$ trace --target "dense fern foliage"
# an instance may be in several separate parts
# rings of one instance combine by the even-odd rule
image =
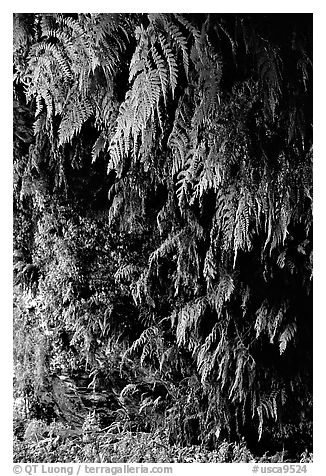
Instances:
[[[164,430],[171,444],[216,447],[225,439],[232,441],[244,439],[256,451],[272,448],[300,452],[311,447],[312,389],[312,20],[311,15],[125,14],[14,14],[14,146],[15,390],[17,399],[24,403],[25,417],[65,421],[75,428],[81,427],[90,411],[95,411],[100,425],[132,431],[154,432]]]

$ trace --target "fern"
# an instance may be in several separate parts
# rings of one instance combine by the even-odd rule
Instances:
[[[166,232],[171,230],[171,226],[173,218],[173,194],[170,192],[168,200],[159,212],[156,217],[157,227],[159,231],[160,235],[162,235]]]
[[[240,196],[237,209],[235,218],[234,237],[233,243],[234,253],[234,262],[233,267],[235,267],[236,258],[238,249],[246,250],[250,251],[251,247],[251,241],[249,235],[249,219],[250,209],[254,206],[250,195],[247,190],[242,190]]]
[[[111,223],[116,219],[118,215],[121,211],[122,206],[123,208],[124,203],[124,199],[120,195],[116,195],[114,198],[110,208],[108,219],[109,223]]]
[[[106,149],[107,141],[103,133],[101,133],[95,142],[92,148],[92,162],[95,162],[101,152]]]
[[[257,311],[256,314],[255,328],[256,332],[256,338],[259,337],[262,332],[266,329],[267,325],[268,314],[267,301],[265,300]]]
[[[137,385],[135,384],[127,384],[122,390],[120,393],[119,399],[123,401],[125,400],[125,398],[131,395],[131,396],[138,391]]]
[[[157,69],[160,80],[161,85],[161,89],[165,106],[167,103],[167,97],[168,83],[169,85],[167,70],[165,62],[158,52],[155,45],[156,44],[152,45],[151,52],[155,65]]]
[[[278,418],[278,412],[277,410],[279,406],[278,400],[283,400],[283,395],[282,390],[276,389],[278,390],[273,390],[268,394],[262,395],[256,409],[257,414],[259,419],[258,436],[258,440],[260,440],[262,436],[264,421],[264,417],[269,418],[273,418],[276,422]],[[281,402],[284,403],[284,401]]]
[[[216,261],[215,261],[213,252],[212,247],[210,247],[206,254],[204,263],[203,272],[203,276],[205,277],[207,285],[207,289],[210,290],[212,289],[212,283],[214,282],[218,272],[217,265]]]
[[[208,300],[213,309],[215,310],[218,317],[220,316],[223,306],[225,302],[229,301],[231,296],[234,291],[234,281],[231,275],[225,275],[221,277],[221,278],[218,284],[215,286],[210,294],[208,294]]]
[[[236,399],[241,402],[245,398],[244,379],[246,373],[248,362],[250,366],[249,369],[249,373],[252,372],[255,366],[255,362],[250,355],[248,355],[247,349],[243,348],[244,347],[239,347],[236,352],[236,364],[235,377],[232,385],[229,392],[229,398],[233,398],[233,402]]]
[[[196,358],[197,362],[197,369],[201,376],[202,383],[206,382],[216,363],[217,357],[219,353],[219,346],[215,349],[214,353],[209,352],[217,341],[218,333],[218,327],[217,323],[216,323],[210,333],[206,338],[204,343],[199,347]]]
[[[82,125],[90,118],[93,113],[92,105],[90,103],[87,99],[82,99],[76,96],[72,99],[69,98],[68,102],[63,111],[63,115],[59,129],[59,144],[70,143],[73,137],[80,132]]]
[[[273,343],[276,335],[283,321],[286,314],[287,308],[287,302],[282,303],[279,308],[275,308],[269,309],[267,300],[264,300],[262,304],[256,313],[256,319],[255,323],[256,337],[257,339],[264,331],[268,335],[271,343]]]
[[[122,280],[132,281],[133,276],[136,272],[137,274],[138,268],[131,264],[129,264],[119,268],[116,272],[114,276],[115,280],[118,282]]]
[[[257,66],[262,87],[266,88],[265,98],[266,96],[266,109],[273,119],[275,118],[275,114],[276,108],[280,99],[281,91],[281,83],[282,79],[280,58],[276,49],[267,44],[267,45],[261,42],[260,47],[257,51]]]
[[[279,338],[279,351],[281,355],[285,352],[286,349],[289,342],[294,339],[295,336],[297,331],[297,324],[294,322],[288,324]]]
[[[165,257],[179,246],[180,242],[180,238],[181,232],[177,232],[179,233],[169,235],[167,239],[161,244],[159,248],[154,251],[151,255],[149,259],[149,270],[156,263],[159,258]]]
[[[191,166],[192,170],[191,176],[196,177],[199,164],[203,164],[202,169],[198,178],[198,182],[194,187],[194,198],[202,199],[203,196],[210,190],[217,191],[222,182],[222,177],[221,168],[219,164],[216,160],[211,150],[207,158],[203,148],[197,150],[194,156],[194,161]]]
[[[174,42],[177,46],[177,48],[181,50],[183,59],[183,65],[185,72],[185,73],[188,78],[189,64],[189,56],[187,43],[186,39],[183,35],[178,26],[170,22],[167,22],[167,29]]]
[[[153,361],[154,354],[160,359],[163,352],[163,341],[158,328],[156,326],[152,327],[149,327],[143,331],[139,338],[134,341],[132,345],[125,353],[122,359],[121,367],[127,358],[132,355],[141,351],[140,362],[141,365],[144,365],[145,360]]]
[[[197,45],[200,41],[200,31],[190,22],[182,15],[178,14],[174,14],[174,15],[178,21],[190,31],[194,38]]]
[[[178,345],[183,346],[187,346],[188,350],[194,351],[197,345],[194,337],[190,336],[198,330],[199,320],[207,307],[207,300],[203,298],[199,298],[194,301],[188,304],[177,313],[177,318],[176,337]]]
[[[174,129],[169,138],[168,143],[169,147],[173,150],[174,154],[173,155],[173,161],[171,173],[173,176],[177,174],[184,168],[185,164],[185,159],[187,148],[187,136],[183,133]]]
[[[308,392],[304,366],[293,374],[286,348],[299,343],[309,353],[304,331],[309,326],[304,315],[311,286],[312,176],[311,119],[308,105],[311,92],[309,49],[302,33],[291,27],[282,32],[282,42],[259,17],[179,14],[124,15],[120,14],[36,14],[25,21],[20,17],[15,20],[15,89],[19,101],[28,101],[28,108],[34,117],[34,139],[22,128],[18,130],[15,163],[15,198],[22,216],[33,207],[33,228],[41,229],[39,214],[50,213],[51,198],[77,208],[85,198],[79,187],[100,180],[103,192],[109,184],[108,205],[98,212],[110,245],[94,252],[110,275],[105,278],[104,291],[82,301],[64,285],[57,301],[64,302],[63,319],[73,327],[75,348],[81,342],[86,354],[85,363],[98,385],[100,372],[105,372],[111,361],[104,348],[115,344],[126,352],[123,359],[143,381],[150,372],[164,374],[173,389],[172,400],[165,409],[166,426],[183,445],[190,442],[191,419],[196,414],[202,445],[223,434],[243,436],[250,418],[255,421],[260,439],[266,426],[274,434],[282,428],[281,409],[287,413],[286,395]],[[145,416],[161,408],[161,401],[143,397],[134,414]],[[20,247],[38,259],[39,241],[20,238]],[[110,312],[101,311],[104,297],[117,304],[119,319],[109,319]],[[67,161],[81,168],[75,179],[66,179]],[[269,365],[270,346],[278,347],[282,360]],[[28,268],[17,263],[17,278],[28,281]],[[63,236],[75,236],[65,222],[61,226]],[[60,263],[67,258],[65,248],[55,255]],[[101,177],[103,161],[107,161],[108,178]],[[126,388],[125,397],[138,391],[138,386]],[[88,260],[79,276],[87,280]],[[83,239],[72,240],[78,254]],[[294,404],[299,415],[304,405]],[[121,323],[117,332],[114,321]],[[52,171],[45,181],[46,170]]]
[[[170,76],[170,84],[172,92],[172,96],[174,99],[174,92],[177,85],[178,79],[178,70],[177,63],[171,49],[167,43],[166,39],[164,38],[162,34],[159,33],[158,38],[163,52],[165,57],[168,64]]]

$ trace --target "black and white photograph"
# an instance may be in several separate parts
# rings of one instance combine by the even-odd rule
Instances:
[[[144,473],[150,462],[159,473],[172,474],[173,463],[249,463],[245,474],[267,472],[267,468],[283,468],[283,472],[306,472],[313,459],[313,292],[312,288],[313,116],[313,13],[17,13],[13,13],[13,182],[13,454],[14,472],[45,463],[54,473],[79,474],[67,470],[77,464],[93,464],[94,473],[120,465],[124,473],[136,463]]]

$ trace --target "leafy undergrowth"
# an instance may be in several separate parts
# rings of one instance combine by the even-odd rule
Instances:
[[[115,433],[109,430],[105,431],[84,427],[80,430],[73,430],[60,423],[54,423],[47,425],[41,421],[33,420],[27,424],[23,435],[14,435],[14,463],[38,463],[42,462],[49,463],[173,463],[206,463],[279,462],[288,461],[281,452],[271,456],[255,457],[247,447],[244,441],[239,443],[223,441],[215,450],[211,451],[197,445],[182,447],[169,444],[168,437],[161,432],[151,433],[124,431],[120,433]],[[312,454],[307,452],[300,456],[300,463],[312,462]]]

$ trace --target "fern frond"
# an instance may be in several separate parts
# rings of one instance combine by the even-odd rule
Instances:
[[[186,205],[188,201],[187,196],[188,198],[188,189],[189,177],[187,171],[182,170],[178,175],[177,188],[176,193],[178,200],[178,204],[180,209],[183,215],[185,213]]]
[[[259,403],[256,408],[256,412],[258,416],[259,421],[258,434],[258,438],[260,441],[263,432],[264,416],[267,418],[272,418],[277,422],[278,416],[279,401],[283,403],[284,394],[283,389],[274,389],[268,394],[262,394],[259,400]]]
[[[164,235],[162,234],[171,226],[173,217],[173,196],[170,192],[168,199],[166,203],[157,215],[156,219],[157,225],[160,235]]]
[[[186,134],[176,128],[174,128],[168,140],[168,145],[172,150],[174,152],[173,156],[173,160],[171,173],[172,177],[179,172],[184,169],[185,165],[185,160],[187,148],[188,140]]]
[[[218,269],[217,271],[216,261],[214,257],[212,247],[210,247],[206,254],[204,264],[203,272],[203,276],[205,277],[207,285],[207,289],[211,289],[212,288],[212,284],[215,279],[217,275]]]
[[[258,338],[261,334],[261,333],[265,331],[267,326],[269,313],[268,310],[268,303],[265,299],[259,308],[256,312],[256,319],[254,327],[256,331],[256,338]]]
[[[281,86],[282,79],[281,70],[281,61],[277,49],[268,44],[262,43],[260,47],[257,51],[257,66],[261,82],[264,88],[266,88],[265,99],[266,110],[270,114],[273,120],[275,116],[275,111],[279,101],[282,89]]]
[[[122,390],[120,393],[119,398],[119,399],[123,401],[125,398],[136,393],[138,390],[137,385],[135,384],[127,384]]]
[[[194,187],[194,197],[201,199],[207,191],[212,190],[217,191],[222,182],[222,177],[221,168],[215,157],[213,155],[211,150],[206,158],[206,150],[202,147],[198,147],[194,155],[193,163],[191,164],[192,170],[191,175],[195,178],[198,170],[202,164],[202,169],[199,174],[198,181]]]
[[[270,340],[270,343],[273,343],[274,341],[275,336],[280,326],[281,325],[286,314],[287,308],[287,304],[285,301],[279,308],[276,312],[274,312],[268,322],[268,332]]]
[[[281,355],[284,353],[289,342],[294,339],[295,335],[297,331],[297,324],[294,322],[288,324],[283,332],[279,338],[279,351]]]
[[[238,249],[247,250],[249,251],[251,248],[251,241],[249,235],[249,217],[252,206],[252,202],[250,194],[247,190],[242,190],[236,213],[235,219],[234,236],[233,244],[234,254],[234,260],[233,267],[235,267],[236,258]]]
[[[103,133],[102,132],[96,140],[92,148],[92,162],[94,163],[98,157],[101,152],[106,148],[107,141]]]
[[[80,37],[84,35],[85,31],[79,21],[69,16],[58,15],[58,19],[62,25],[66,26],[67,28],[71,30],[72,34],[76,37]]]
[[[91,103],[87,99],[83,99],[78,96],[70,99],[65,107],[61,123],[59,127],[59,143],[61,144],[70,143],[73,137],[80,132],[82,126],[86,121],[93,113],[93,109]]]
[[[174,14],[174,15],[179,22],[184,26],[186,27],[188,31],[192,34],[195,40],[195,43],[198,44],[200,43],[201,35],[200,31],[193,25],[182,15],[178,14]]]
[[[156,67],[159,75],[161,85],[161,89],[164,101],[165,106],[166,105],[167,99],[167,91],[169,82],[168,79],[168,73],[166,65],[163,59],[158,52],[155,46],[156,45],[152,45],[151,53]]]
[[[170,22],[168,22],[168,31],[178,48],[181,50],[183,59],[183,64],[186,75],[187,78],[188,76],[189,64],[189,55],[186,38],[183,35],[178,27],[174,24]]]
[[[72,78],[72,74],[70,68],[68,59],[65,54],[64,48],[60,46],[60,44],[41,43],[36,45],[34,54],[37,56],[45,55],[49,58],[48,67],[50,68],[53,61],[55,59],[60,70],[64,76],[68,80]]]
[[[108,218],[108,222],[111,224],[116,218],[121,211],[121,207],[122,208],[124,204],[124,200],[122,196],[120,195],[115,195],[113,199],[113,201],[109,210]]]
[[[127,358],[132,355],[141,351],[140,363],[142,366],[147,358],[151,358],[153,353],[161,353],[162,349],[162,338],[160,334],[159,330],[155,325],[144,330],[138,339],[135,340],[132,345],[124,354],[122,360],[122,365]],[[157,357],[161,357],[160,355]]]
[[[244,397],[244,391],[243,387],[244,377],[246,373],[246,365],[248,361],[249,357],[247,351],[244,347],[240,347],[236,352],[236,362],[235,377],[231,388],[229,392],[229,398],[233,400],[237,399],[240,401],[242,401]]]
[[[174,99],[174,92],[177,85],[178,79],[178,69],[176,61],[173,53],[166,40],[160,32],[158,36],[162,50],[164,54],[169,67],[170,77],[170,84],[172,92],[172,96]]]
[[[177,321],[176,336],[178,345],[187,347],[191,351],[195,351],[198,345],[196,341],[196,332],[198,329],[200,319],[206,309],[208,305],[207,300],[203,298],[199,298],[189,303],[180,310],[177,315]]]
[[[214,367],[216,361],[217,355],[216,351],[212,354],[210,351],[211,347],[216,343],[218,335],[218,327],[217,322],[213,327],[209,335],[206,337],[205,341],[198,350],[196,358],[197,362],[197,367],[198,371],[201,375],[201,379],[203,383],[206,381]]]
[[[156,263],[159,258],[165,257],[173,251],[178,248],[180,241],[180,236],[181,232],[179,232],[175,234],[170,234],[164,242],[150,255],[149,262],[149,269]]]
[[[123,280],[130,281],[131,281],[135,274],[139,269],[138,267],[131,264],[128,264],[118,268],[114,276],[115,281],[119,282]]]
[[[212,309],[214,309],[219,319],[221,314],[224,303],[230,300],[230,298],[235,288],[233,279],[231,275],[226,274],[221,277],[218,284],[214,286],[214,287],[207,297],[209,303]]]

